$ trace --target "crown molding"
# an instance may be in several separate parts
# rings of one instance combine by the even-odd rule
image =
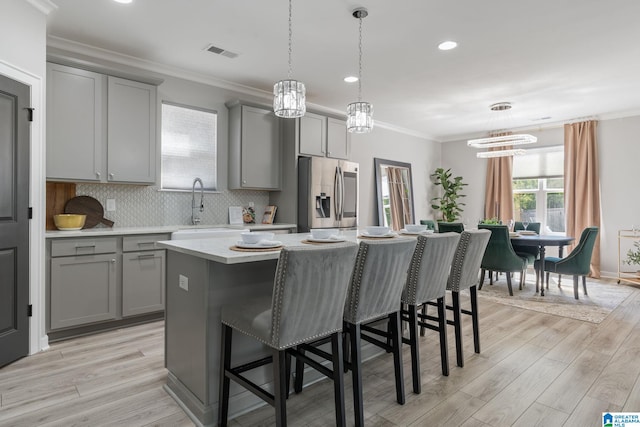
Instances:
[[[271,92],[243,85],[175,67],[126,55],[109,50],[50,35],[47,39],[48,58],[71,65],[106,70],[110,73],[117,74],[122,77],[158,84],[162,82],[162,75],[174,77],[209,85],[258,98],[270,102],[273,96]],[[377,127],[428,140],[438,142],[435,137],[424,133],[376,120],[375,127]],[[345,111],[335,109],[312,103],[307,103],[307,108],[336,115],[340,117],[346,117]],[[147,75],[143,77],[142,72],[150,72],[158,74],[153,77]],[[130,71],[123,71],[123,67],[129,67]]]
[[[111,63],[136,69],[188,80],[221,88],[236,92],[261,98],[272,97],[271,93],[266,91],[246,86],[198,73],[191,72],[183,69],[119,53],[106,49],[100,48],[66,39],[54,36],[47,36],[47,45],[53,52],[57,52],[61,51],[68,54],[81,55],[103,61],[107,61]]]

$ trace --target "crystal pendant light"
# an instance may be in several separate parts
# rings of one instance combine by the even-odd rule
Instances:
[[[358,133],[367,133],[371,131],[373,127],[373,107],[371,103],[361,101],[362,85],[362,19],[368,16],[368,11],[364,8],[358,8],[353,11],[352,16],[359,19],[359,61],[358,84],[358,101],[348,104],[347,109],[347,128],[349,132]]]
[[[305,84],[291,78],[292,72],[292,0],[289,0],[289,18],[288,23],[289,27],[288,40],[288,79],[276,82],[273,89],[274,95],[273,108],[276,116],[286,118],[295,118],[304,116],[306,111],[305,98]]]

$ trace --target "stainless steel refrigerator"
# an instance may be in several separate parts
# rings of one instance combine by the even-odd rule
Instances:
[[[358,223],[359,168],[357,163],[334,159],[318,157],[300,157],[298,161],[298,227],[300,232],[305,232],[312,228],[332,228],[353,229],[357,227]]]

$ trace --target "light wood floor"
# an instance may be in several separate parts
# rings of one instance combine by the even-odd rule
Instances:
[[[481,354],[473,354],[470,319],[465,315],[465,368],[456,367],[453,347],[450,352],[451,372],[449,377],[441,376],[436,333],[428,331],[421,344],[423,392],[419,395],[412,394],[408,350],[404,352],[407,401],[403,407],[395,402],[392,362],[389,354],[364,363],[365,415],[370,426],[601,426],[602,411],[640,411],[640,290],[635,289],[632,295],[599,325],[525,310],[481,300]],[[148,324],[52,344],[50,350],[21,360],[0,370],[0,426],[189,426],[193,425],[162,387],[166,374],[163,364],[163,322]],[[334,424],[332,386],[324,381],[311,386],[288,400],[288,420],[292,426],[330,426]],[[273,410],[267,406],[231,421],[232,426],[265,426],[273,424]],[[348,419],[352,419],[350,390],[352,385],[346,376]],[[449,342],[453,345],[453,333],[450,329]]]

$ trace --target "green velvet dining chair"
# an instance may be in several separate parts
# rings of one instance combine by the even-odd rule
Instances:
[[[422,225],[426,225],[427,230],[434,230],[435,232],[435,221],[433,220],[420,220],[420,224]]]
[[[447,222],[439,221],[438,224],[438,233],[452,232],[461,233],[464,231],[464,227],[463,223],[457,222]]]
[[[579,276],[582,276],[584,294],[587,295],[586,277],[590,272],[590,265],[594,246],[599,229],[598,227],[586,227],[582,233],[579,242],[569,255],[563,258],[553,257],[545,257],[544,264],[544,269],[546,276],[547,288],[549,281],[549,274],[553,273],[573,275],[574,289],[574,298],[579,300],[578,289]],[[539,270],[540,259],[535,262],[536,275]]]
[[[532,265],[539,256],[539,248],[536,246],[530,246],[518,245],[517,243],[513,243],[513,248],[517,255],[523,257],[527,258],[527,262]],[[539,235],[541,228],[541,222],[530,222],[526,230],[533,231]],[[520,221],[516,221],[514,225],[514,231],[518,231],[525,230],[523,223]]]
[[[520,272],[520,278],[519,289],[522,289],[526,277],[527,259],[516,254],[511,243],[507,225],[500,225],[478,224],[478,229],[486,229],[491,231],[491,235],[481,263],[481,276],[478,288],[481,291],[485,276],[487,270],[491,276],[493,271],[498,272],[504,272],[507,280],[509,295],[513,296],[511,277],[511,272]]]

